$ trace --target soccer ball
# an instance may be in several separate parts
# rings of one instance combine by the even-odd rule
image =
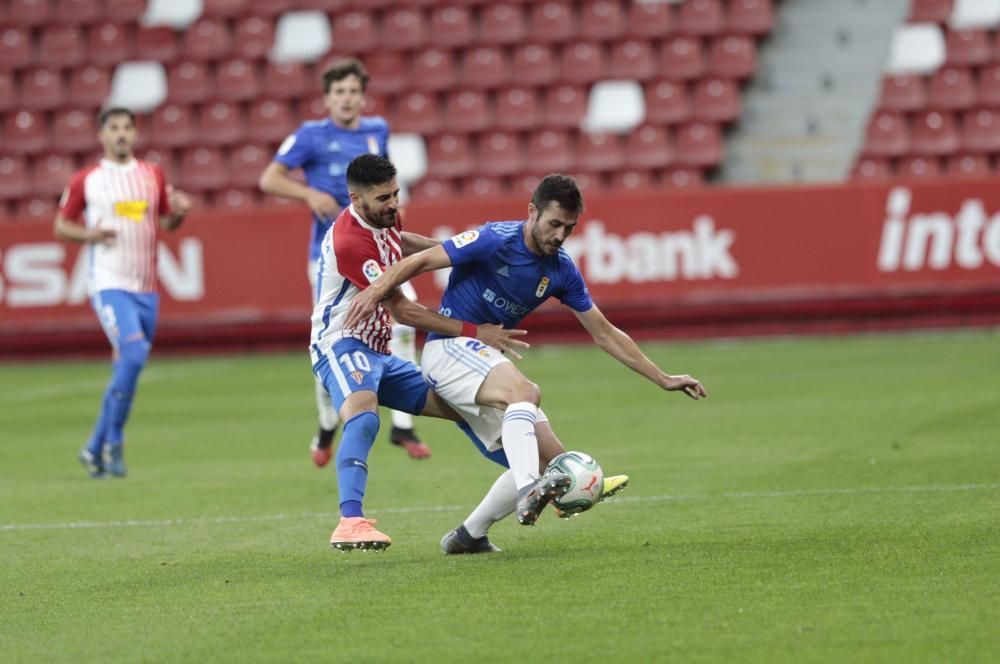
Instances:
[[[588,510],[596,504],[600,498],[603,486],[603,471],[597,461],[585,453],[574,451],[569,451],[561,454],[551,460],[545,471],[546,476],[556,473],[562,473],[568,475],[572,480],[569,488],[563,496],[552,501],[558,509],[568,514],[577,514]]]

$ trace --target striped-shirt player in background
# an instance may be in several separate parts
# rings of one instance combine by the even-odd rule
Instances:
[[[63,194],[54,224],[54,233],[60,240],[86,244],[89,252],[88,287],[92,305],[111,344],[113,352],[111,381],[106,388],[98,418],[89,442],[79,453],[79,459],[92,478],[103,478],[107,472],[119,478],[126,476],[123,429],[128,418],[139,376],[147,360],[155,332],[159,302],[157,291],[157,242],[160,230],[173,231],[179,227],[191,206],[191,198],[169,186],[159,165],[135,159],[136,126],[134,114],[125,108],[111,108],[99,114],[99,136],[105,154],[99,163],[82,169],[74,174]]]
[[[345,177],[348,164],[360,154],[386,155],[389,129],[385,119],[379,116],[362,116],[368,75],[359,60],[348,58],[337,62],[323,74],[322,81],[325,104],[329,112],[329,118],[306,122],[283,142],[273,160],[263,172],[259,181],[260,188],[266,193],[305,202],[313,212],[308,271],[314,302],[317,296],[316,275],[321,243],[331,223],[351,202]],[[327,392],[317,379],[315,388],[320,427],[311,444],[312,458],[317,466],[323,467],[331,460],[333,440],[340,420]],[[414,431],[413,418],[409,414],[393,410],[390,442],[404,448],[413,459],[425,458],[431,455],[431,449],[421,442]],[[393,354],[410,361],[416,362],[415,334],[413,328],[398,323],[394,326],[391,347]],[[299,167],[303,170],[307,185],[292,179],[288,174]],[[417,299],[411,285],[405,284],[402,291],[411,300]]]

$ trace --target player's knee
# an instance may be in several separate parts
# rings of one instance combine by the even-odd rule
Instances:
[[[119,347],[119,360],[130,368],[135,371],[141,371],[145,365],[150,352],[150,345],[145,339],[128,342]]]
[[[539,406],[541,399],[541,390],[538,385],[526,379],[521,379],[511,386],[511,391],[508,403],[529,402]]]

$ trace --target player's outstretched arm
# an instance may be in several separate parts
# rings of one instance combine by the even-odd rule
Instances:
[[[406,231],[401,233],[401,243],[402,253],[405,258],[424,250],[440,245],[441,241],[424,236]]]
[[[451,265],[450,257],[440,244],[405,258],[391,266],[368,287],[352,299],[348,309],[345,321],[345,327],[354,327],[373,313],[379,303],[392,293],[398,286],[420,273],[440,269]],[[451,332],[441,332],[447,335]],[[397,318],[397,322],[404,322]]]
[[[514,329],[505,329],[500,326],[491,324],[476,325],[441,315],[407,298],[397,289],[383,304],[397,322],[427,331],[452,336],[471,336],[517,359],[522,359],[517,349],[529,348],[529,344],[516,338],[525,335],[527,331]],[[368,292],[371,287],[362,292]]]
[[[305,202],[315,214],[323,218],[334,220],[340,212],[340,206],[332,196],[325,192],[314,189],[289,177],[290,169],[277,161],[272,161],[261,174],[258,181],[258,186],[263,192],[276,196]]]
[[[706,391],[699,381],[688,375],[670,375],[658,368],[641,350],[630,336],[609,322],[600,310],[595,305],[585,312],[574,312],[583,326],[591,335],[598,346],[617,360],[665,390],[672,391],[681,391],[695,400],[708,396]]]

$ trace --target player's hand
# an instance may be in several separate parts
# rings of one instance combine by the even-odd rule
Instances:
[[[526,330],[512,329],[505,329],[498,325],[492,324],[482,324],[477,326],[476,338],[490,346],[501,350],[504,354],[520,360],[522,356],[515,350],[519,348],[524,349],[531,347],[528,343],[515,338],[527,334]]]
[[[356,295],[352,300],[347,311],[344,326],[346,328],[353,328],[371,316],[375,311],[379,303],[379,299],[373,287],[369,287]]]
[[[168,184],[167,187],[168,202],[173,213],[183,216],[188,213],[193,206],[193,200],[188,194],[180,190],[175,189],[172,185]]]
[[[681,391],[692,399],[696,400],[708,396],[707,392],[699,381],[688,375],[667,375],[663,388],[669,391]]]
[[[95,228],[88,229],[86,241],[95,244],[103,244],[109,246],[115,243],[117,235],[117,231],[106,228],[95,227]]]
[[[306,202],[312,211],[318,216],[331,221],[335,219],[341,210],[340,206],[332,196],[324,192],[311,188],[306,196]]]

